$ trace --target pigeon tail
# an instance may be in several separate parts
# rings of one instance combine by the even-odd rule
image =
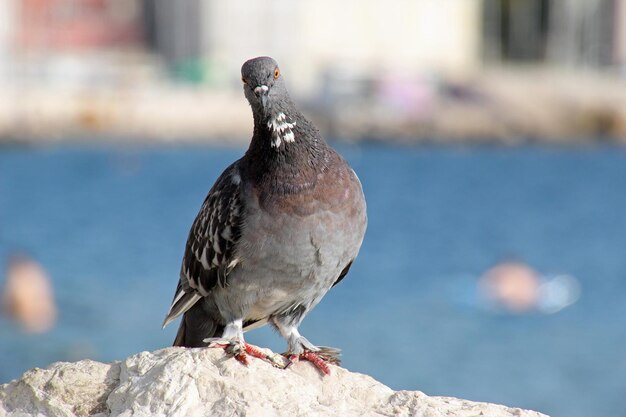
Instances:
[[[165,328],[168,324],[174,320],[179,316],[187,311],[199,301],[202,297],[194,291],[189,293],[185,292],[180,288],[179,291],[176,295],[168,312],[162,324],[162,328]]]
[[[217,337],[221,337],[224,331],[224,326],[211,319],[206,313],[203,308],[202,302],[197,302],[185,312],[179,326],[177,334],[174,341],[173,346],[190,347],[206,347],[207,345],[204,339]]]

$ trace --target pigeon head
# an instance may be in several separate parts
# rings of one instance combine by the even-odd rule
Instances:
[[[283,107],[285,103],[289,101],[289,97],[279,68],[277,62],[273,59],[269,57],[259,57],[248,60],[244,63],[241,70],[242,79],[244,86],[244,93],[256,116],[261,116],[262,119],[269,119]]]

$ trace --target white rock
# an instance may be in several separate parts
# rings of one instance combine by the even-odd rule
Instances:
[[[131,416],[244,416],[248,417],[283,416],[342,416],[489,417],[546,417],[541,413],[485,403],[478,403],[454,398],[430,397],[418,391],[394,391],[366,375],[351,372],[332,365],[332,375],[323,377],[310,363],[299,362],[284,370],[275,368],[263,361],[252,358],[247,368],[218,349],[198,349],[168,348],[153,352],[144,352],[131,356],[124,361],[107,364],[87,360],[74,363],[56,363],[45,369],[34,369],[25,373],[19,380],[0,386],[0,416],[92,416],[96,417]]]

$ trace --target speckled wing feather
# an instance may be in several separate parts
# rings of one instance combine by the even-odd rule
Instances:
[[[227,285],[227,278],[229,274],[239,261],[236,256],[236,247],[240,237],[243,208],[240,190],[241,181],[237,166],[238,162],[235,162],[224,171],[209,192],[190,230],[181,267],[180,278],[172,305],[164,321],[163,327],[189,309],[202,297],[208,295],[216,285],[223,286]]]

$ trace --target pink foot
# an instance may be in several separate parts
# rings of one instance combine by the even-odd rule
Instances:
[[[263,352],[257,347],[244,342],[245,343],[221,343],[215,341],[209,344],[209,347],[219,348],[223,348],[227,354],[232,354],[234,358],[244,365],[249,365],[248,355],[254,357],[258,358],[271,363],[274,367],[284,368],[285,365],[277,362],[276,359]]]
[[[255,357],[261,359],[265,361],[270,361],[270,359],[268,355],[264,353],[258,348],[255,346],[251,345],[247,343],[244,343],[244,350],[240,355],[246,355],[247,354],[253,357]],[[239,358],[235,357],[239,360]]]
[[[334,363],[333,359],[325,357],[317,353],[309,351],[306,351],[298,355],[289,355],[288,357],[291,362],[297,362],[300,360],[305,360],[310,362],[324,375],[330,375],[331,371],[328,363]]]

